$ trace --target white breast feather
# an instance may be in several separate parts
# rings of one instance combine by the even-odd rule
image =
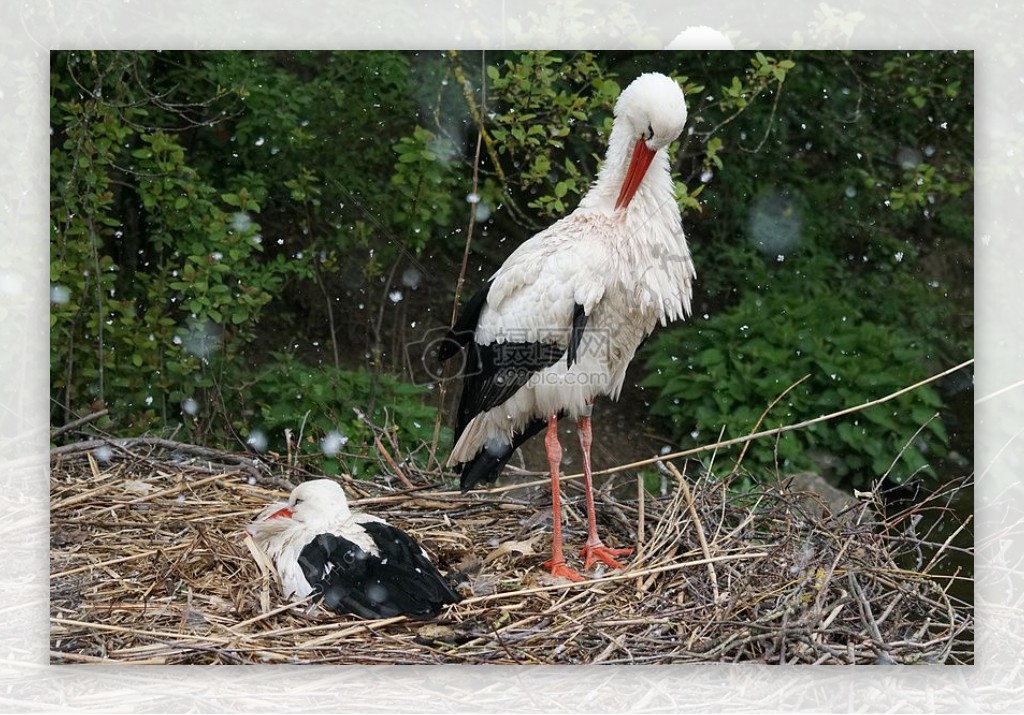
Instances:
[[[602,242],[594,241],[587,245],[587,237],[578,222],[564,219],[521,245],[494,275],[486,304],[481,314],[475,337],[477,344],[500,342],[555,342],[566,345],[573,311],[578,302],[589,315],[604,293],[609,254]]]

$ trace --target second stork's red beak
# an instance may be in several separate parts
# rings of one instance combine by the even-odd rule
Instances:
[[[289,517],[289,518],[293,516],[293,511],[288,507],[284,507],[267,516],[267,519],[271,519],[281,517]]]
[[[656,151],[649,148],[645,140],[641,137],[636,143],[615,207],[617,209],[628,206],[643,179]]]

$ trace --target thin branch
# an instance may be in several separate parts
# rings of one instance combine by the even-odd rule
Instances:
[[[782,398],[800,384],[809,378],[811,374],[808,374],[793,383],[777,396],[765,409],[761,414],[750,433],[755,433],[761,425],[768,414]],[[743,447],[736,461],[736,467],[738,468],[742,461],[751,443],[747,442]]]
[[[75,420],[53,430],[50,435],[51,440],[64,433],[76,429],[85,424],[105,416],[109,413],[109,409],[102,409]]]
[[[683,474],[671,462],[667,462],[666,466],[678,480],[680,488],[683,492],[686,502],[702,551],[706,560],[713,591],[714,603],[718,604],[721,598],[718,587],[718,581],[710,551],[704,532],[702,524],[698,514],[687,482]]]
[[[450,326],[454,328],[458,314],[462,291],[464,286],[475,225],[478,205],[477,201],[470,201],[469,206],[469,219],[465,244],[453,299]],[[481,74],[481,101],[479,109],[474,112],[478,132],[473,163],[472,182],[472,195],[479,198],[479,171],[481,152],[485,131],[483,118],[486,114],[486,65],[482,61]],[[440,465],[436,457],[436,453],[440,435],[441,423],[445,413],[444,406],[447,395],[447,381],[441,380],[439,384],[438,407],[428,462],[428,466]],[[457,75],[468,93],[468,83],[458,70]]]
[[[496,145],[486,128],[483,118],[487,115],[486,100],[486,65],[482,63],[481,71],[482,77],[481,81],[482,93],[481,104],[478,106],[473,99],[471,87],[465,76],[461,64],[461,60],[458,51],[452,50],[448,54],[453,63],[453,70],[457,80],[463,88],[463,93],[473,121],[480,131],[480,138],[494,168],[494,172],[503,187],[508,187],[511,183],[502,166]],[[503,192],[506,205],[519,222],[531,229],[536,230],[540,228],[519,206],[511,192],[506,188]]]
[[[797,430],[816,424],[829,421],[873,407],[890,401],[949,375],[974,363],[972,358],[949,369],[877,399],[804,421],[731,439],[645,459],[592,472],[593,476],[612,474],[702,453],[749,442],[753,440]],[[489,489],[491,493],[513,490],[546,484],[546,480],[540,480]],[[560,481],[581,479],[584,475],[580,473],[560,476]]]
[[[327,312],[330,338],[333,355],[333,359],[335,370],[340,370],[341,365],[340,361],[337,337],[337,330],[331,297],[324,282],[320,271],[317,269],[315,260],[310,262],[314,280],[323,295],[325,305]]]
[[[356,415],[362,421],[370,428],[373,439],[374,445],[378,452],[384,459],[395,475],[407,489],[416,489],[415,485],[408,478],[385,447],[379,436],[379,432],[383,431],[371,422],[367,416],[358,409],[353,408]]]
[[[569,582],[544,586],[540,586],[513,591],[496,593],[464,599],[461,603],[451,608],[457,608],[478,603],[551,591],[567,590],[574,588],[599,585],[621,580],[630,580],[653,574],[657,574],[712,562],[723,562],[758,559],[766,557],[768,553],[755,551],[737,554],[727,554],[711,558],[694,559],[636,571],[628,569],[622,572],[577,582]]]
[[[738,147],[743,151],[756,154],[761,150],[770,135],[777,112],[782,90],[784,84],[784,80],[780,80],[775,91],[775,96],[770,115],[766,123],[765,131],[758,145],[752,150],[748,150],[741,146]]]
[[[154,447],[177,451],[202,457],[230,460],[238,462],[251,463],[252,459],[246,456],[231,452],[154,437],[138,437],[136,438],[115,438],[93,439],[57,447],[50,450],[50,456],[88,452],[104,446],[108,446],[128,450],[133,447]]]
[[[606,469],[592,472],[594,475],[608,474],[675,459],[725,447],[746,443],[753,440],[797,430],[816,424],[829,421],[873,407],[890,401],[949,375],[974,363],[972,358],[951,368],[889,394],[881,398],[804,421],[719,442],[714,444],[701,446]],[[561,479],[577,479],[583,477],[581,472]]]

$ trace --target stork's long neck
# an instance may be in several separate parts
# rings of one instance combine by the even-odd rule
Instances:
[[[683,231],[672,179],[667,149],[663,147],[657,151],[643,179],[625,210],[617,210],[615,206],[627,171],[637,136],[630,136],[626,130],[616,125],[612,132],[605,161],[594,184],[580,203],[580,209],[607,214],[624,223],[623,230],[615,232],[617,264],[624,285],[640,286],[634,296],[636,303],[648,310],[663,324],[689,314],[693,279],[695,272]]]
[[[352,516],[346,502],[332,502],[330,509],[326,509],[317,515],[313,522],[317,528],[326,529],[331,528],[335,525],[346,521]]]
[[[625,124],[617,122],[613,127],[609,140],[608,149],[605,160],[600,169],[596,180],[580,203],[580,208],[610,212],[615,211],[615,204],[624,180],[636,140],[640,136],[632,136]],[[663,148],[657,151],[633,200],[627,208],[627,214],[635,215],[645,211],[649,212],[669,201],[674,201],[674,188],[671,180],[667,149]]]

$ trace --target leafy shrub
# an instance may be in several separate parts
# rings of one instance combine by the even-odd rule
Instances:
[[[842,293],[826,292],[809,299],[792,289],[781,288],[747,293],[732,310],[659,335],[647,349],[645,386],[656,390],[651,413],[665,421],[686,446],[713,443],[724,426],[724,439],[807,420],[888,395],[925,377],[926,347],[915,335],[867,320],[859,304]],[[763,438],[749,447],[743,465],[753,474],[778,471],[785,473],[809,469],[832,472],[854,487],[866,487],[885,474],[898,483],[921,471],[933,475],[932,461],[945,453],[947,437],[941,420],[933,418],[942,401],[934,389],[928,385],[894,400],[839,419],[784,434],[776,441]],[[807,379],[783,396],[758,427],[758,420],[772,401],[807,375]]]
[[[51,388],[55,394],[52,415],[64,418],[87,405],[106,406],[120,418],[117,429],[139,433],[176,419],[181,401],[215,391],[219,378],[238,370],[242,347],[253,338],[263,309],[280,286],[280,276],[290,268],[282,261],[263,258],[259,225],[252,219],[261,206],[245,189],[225,194],[206,182],[190,165],[178,137],[143,125],[151,119],[147,110],[128,101],[126,76],[138,69],[118,53],[90,55],[99,84],[90,95],[80,96],[59,73],[53,76],[54,94],[66,98],[52,101],[51,120],[56,132],[51,155],[52,218],[51,227]]]
[[[374,447],[374,431],[392,431],[395,442],[403,452],[395,454],[392,442],[384,436],[381,442],[399,465],[410,461],[421,467],[426,466],[437,410],[427,401],[431,393],[424,387],[402,382],[392,376],[322,366],[310,367],[292,354],[277,352],[262,369],[244,397],[240,410],[250,412],[245,419],[235,422],[238,433],[249,437],[250,445],[311,462],[327,473],[345,472],[364,479],[379,473],[382,456]],[[441,434],[441,442],[451,441],[451,433],[446,427]]]

